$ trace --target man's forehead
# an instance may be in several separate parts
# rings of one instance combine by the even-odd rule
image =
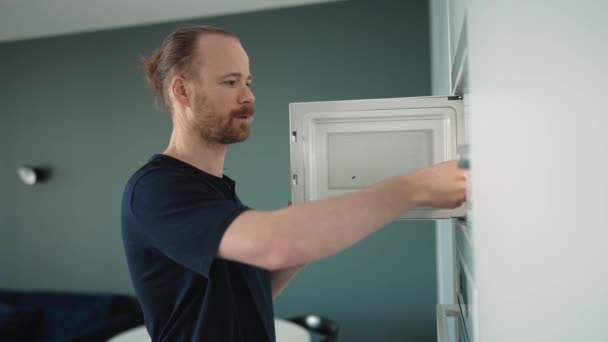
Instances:
[[[215,73],[242,72],[241,68],[248,67],[249,61],[246,53],[237,39],[229,36],[223,36],[218,34],[202,35],[198,47],[202,65],[214,69]],[[234,70],[236,66],[239,70]]]
[[[200,44],[206,45],[213,44],[217,44],[236,43],[240,44],[238,39],[234,37],[223,34],[217,33],[205,33],[199,35],[198,42]]]
[[[238,40],[232,37],[219,35],[220,34],[209,34],[207,35],[202,35],[199,39],[198,47],[199,53],[203,55],[203,57],[208,56],[217,56],[221,57],[227,55],[226,57],[242,55],[246,57],[246,53]]]

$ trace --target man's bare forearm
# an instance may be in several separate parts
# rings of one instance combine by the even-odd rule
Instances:
[[[275,270],[311,263],[327,256],[332,255],[354,244],[417,205],[417,196],[416,184],[411,176],[399,176],[384,181],[366,189],[348,194],[301,204],[271,212],[257,211],[247,211],[237,218],[237,229],[257,232],[257,238],[264,241],[264,248],[271,253],[266,262],[261,262],[264,267]]]

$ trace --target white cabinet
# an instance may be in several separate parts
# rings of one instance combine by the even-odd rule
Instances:
[[[454,304],[444,303],[438,310],[438,326],[447,329],[446,316],[460,317],[460,341],[493,342],[532,341],[608,341],[608,329],[604,326],[608,313],[608,273],[606,269],[608,231],[606,223],[608,162],[606,156],[608,118],[605,108],[605,96],[608,54],[605,15],[608,11],[608,2],[590,0],[563,2],[512,0],[485,1],[431,0],[432,18],[444,16],[449,23],[438,21],[433,26],[434,51],[445,55],[433,56],[433,60],[449,65],[449,82],[445,80],[445,65],[434,66],[434,89],[445,89],[444,84],[449,83],[450,92],[463,95],[474,114],[465,121],[470,123],[472,168],[468,179],[471,187],[468,198],[473,207],[466,224],[456,226],[454,239],[458,296]],[[446,33],[449,37],[446,50],[444,41]]]
[[[458,146],[464,142],[463,102],[459,97],[417,97],[404,98],[298,103],[290,104],[291,156],[292,184],[292,200],[294,204],[342,194],[367,187],[386,178],[412,172],[443,161],[456,159]],[[401,215],[401,219],[426,219],[460,217],[466,213],[464,206],[454,210],[436,210],[428,208],[417,208]]]
[[[469,9],[469,54],[471,63],[470,82],[474,112],[471,121],[473,195],[474,207],[472,215],[475,273],[478,294],[477,309],[479,320],[478,342],[568,342],[573,341],[608,342],[608,275],[606,242],[608,238],[608,146],[606,98],[608,70],[608,31],[606,21],[608,2],[604,0],[586,0],[576,1],[472,0]]]

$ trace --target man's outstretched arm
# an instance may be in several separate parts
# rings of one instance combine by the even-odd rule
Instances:
[[[337,253],[354,244],[398,217],[405,212],[416,207],[456,208],[463,203],[465,194],[465,176],[463,171],[458,169],[456,162],[448,162],[433,166],[410,175],[398,176],[381,182],[366,189],[343,195],[305,203],[273,211],[261,211],[249,210],[244,212],[233,221],[223,236],[219,249],[219,257],[253,265],[273,271],[282,270],[311,263],[320,259]]]

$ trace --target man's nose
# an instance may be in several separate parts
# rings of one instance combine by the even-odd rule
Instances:
[[[240,93],[239,103],[246,104],[253,104],[255,101],[255,97],[250,87],[246,86],[242,88],[245,89]]]

